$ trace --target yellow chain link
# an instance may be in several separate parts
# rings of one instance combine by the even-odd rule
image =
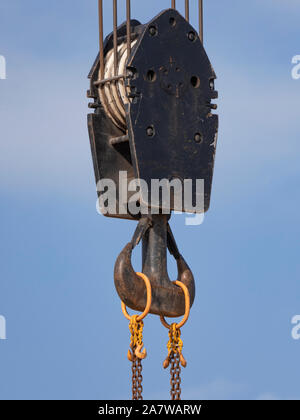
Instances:
[[[163,366],[165,369],[169,366],[172,354],[178,354],[180,358],[180,362],[183,367],[186,367],[187,363],[182,354],[183,342],[181,338],[181,332],[176,323],[172,323],[170,326],[169,331],[169,340],[167,344],[168,351],[168,355],[163,364]]]
[[[143,343],[143,330],[144,324],[142,320],[138,321],[138,315],[133,315],[130,319],[129,328],[131,335],[130,342],[130,346],[131,350],[128,350],[128,359],[133,362],[133,358],[134,354],[137,358],[141,359],[144,359],[147,355],[146,349],[144,349],[141,353],[141,350],[144,344]]]
[[[175,353],[181,353],[183,345],[183,343],[180,337],[181,336],[181,332],[179,328],[178,330],[176,327],[177,324],[176,323],[172,323],[170,328],[169,331],[169,340],[167,346],[167,347],[169,351],[171,350]]]

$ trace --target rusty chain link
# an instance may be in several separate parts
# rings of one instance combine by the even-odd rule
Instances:
[[[132,364],[132,400],[143,400],[142,394],[143,390],[142,383],[143,378],[142,375],[142,364],[141,359],[140,359],[134,355],[133,357]]]
[[[168,351],[168,355],[163,364],[163,367],[166,369],[170,364],[170,373],[171,377],[170,381],[171,387],[170,396],[171,394],[171,400],[181,400],[181,376],[180,378],[181,370],[181,366],[186,367],[186,361],[182,355],[182,351],[183,343],[180,337],[181,335],[180,329],[176,328],[178,324],[174,323],[170,325],[169,334],[169,340],[167,345]]]
[[[186,367],[187,363],[182,353],[183,343],[181,337],[181,332],[180,328],[186,323],[189,317],[190,309],[190,298],[188,290],[186,286],[182,283],[178,281],[173,282],[178,286],[182,288],[185,296],[185,313],[183,318],[180,323],[176,323],[168,324],[163,316],[160,317],[162,323],[169,331],[169,340],[167,346],[168,354],[163,364],[164,370],[171,364],[170,370],[171,378],[170,382],[171,386],[170,396],[171,394],[171,400],[181,400],[181,366]]]
[[[178,352],[174,353],[173,351],[170,356],[170,361],[171,365],[170,370],[171,377],[170,381],[171,387],[170,393],[171,397],[171,400],[181,400],[181,379],[180,375],[181,373],[180,360],[180,356]]]

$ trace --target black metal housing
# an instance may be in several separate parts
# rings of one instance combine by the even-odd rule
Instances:
[[[119,171],[127,171],[129,183],[133,178],[145,180],[148,186],[147,191],[140,190],[140,200],[146,204],[151,202],[151,179],[204,180],[204,212],[209,209],[218,127],[218,116],[211,113],[215,106],[210,101],[218,97],[214,87],[214,81],[216,77],[200,39],[193,27],[173,8],[162,12],[147,24],[143,25],[133,19],[131,23],[131,36],[138,39],[127,64],[126,84],[130,90],[131,103],[125,107],[128,134],[115,125],[106,114],[100,101],[95,83],[98,79],[99,67],[99,56],[96,60],[89,75],[91,86],[88,96],[95,101],[90,105],[96,112],[88,115],[88,124],[95,172],[96,182],[103,178],[113,179],[119,189]],[[123,42],[126,34],[126,23],[117,28],[118,43]],[[106,38],[104,45],[105,55],[113,46],[113,33]],[[135,219],[140,217],[127,212],[126,214],[107,214],[108,216]],[[171,210],[180,210],[174,205],[176,201],[171,196]],[[160,201],[157,205],[160,209],[164,208],[164,203]],[[193,191],[193,207],[196,201],[195,189]],[[184,208],[181,210],[193,212],[193,208]]]

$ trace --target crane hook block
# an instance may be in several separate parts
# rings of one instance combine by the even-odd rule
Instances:
[[[183,189],[178,192],[174,189],[171,198],[171,210],[181,210],[189,212],[205,212],[209,208],[218,130],[218,116],[212,112],[217,106],[211,102],[219,96],[213,87],[216,76],[197,32],[181,14],[172,8],[162,12],[148,23],[144,25],[135,20],[131,20],[131,54],[126,58],[126,23],[118,27],[118,76],[112,79],[110,66],[113,66],[113,34],[109,35],[104,42],[105,78],[99,81],[100,57],[97,58],[89,75],[91,86],[87,96],[94,99],[94,103],[89,105],[96,111],[88,116],[88,125],[96,179],[97,184],[103,178],[114,180],[117,190],[117,201],[120,196],[120,172],[127,172],[127,183],[134,179],[143,180],[140,184],[140,203],[164,209],[165,204],[161,196],[157,196],[157,202],[153,202],[151,183],[154,179],[172,181],[177,179],[182,182]],[[186,185],[185,180],[192,180],[192,200],[183,208],[177,208],[177,194],[184,196]],[[132,215],[128,209],[120,214],[118,204],[116,214],[106,214],[110,216],[132,219],[139,219],[141,215]],[[196,186],[196,180],[203,180],[204,189],[199,192]],[[203,204],[202,208],[197,208],[196,203],[202,200]],[[127,200],[134,194],[129,192]]]

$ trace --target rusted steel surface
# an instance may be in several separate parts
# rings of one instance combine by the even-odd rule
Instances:
[[[185,0],[185,17],[188,22],[189,22],[189,0]]]
[[[104,53],[103,34],[103,0],[98,0],[99,21],[99,41],[100,61],[100,71],[101,79],[105,78],[104,77]]]
[[[202,43],[203,45],[203,0],[199,0],[199,36]]]
[[[129,59],[131,52],[131,1],[129,0],[127,0],[126,5],[126,19],[127,37],[127,59]]]
[[[109,82],[115,81],[121,79],[125,79],[126,77],[126,75],[118,75],[113,77],[112,77],[101,80],[94,82],[95,87],[96,86],[103,85]]]
[[[117,33],[118,21],[117,4],[117,0],[113,0],[113,32],[114,52],[114,76],[117,76],[118,70],[118,46]]]
[[[183,315],[185,311],[185,299],[182,290],[171,282],[167,270],[167,246],[173,254],[177,262],[178,274],[177,280],[183,282],[188,288],[192,306],[195,295],[195,286],[193,274],[182,256],[179,252],[172,236],[169,232],[168,215],[152,215],[152,219],[151,227],[145,228],[145,221],[141,221],[141,228],[143,243],[143,273],[148,276],[151,283],[152,291],[152,302],[150,313],[170,317],[175,317]],[[142,237],[140,237],[126,245],[116,261],[114,275],[115,287],[122,301],[130,308],[140,311],[144,310],[146,303],[146,289],[143,281],[135,272],[132,266],[131,259],[132,251],[135,244]]]

